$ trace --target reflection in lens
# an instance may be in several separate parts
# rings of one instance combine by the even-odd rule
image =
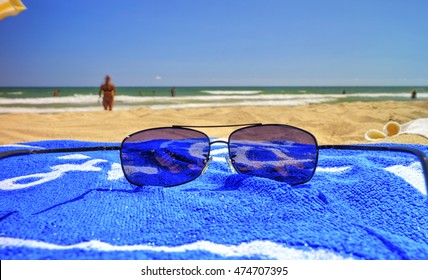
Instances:
[[[259,125],[250,127],[243,128],[232,133],[229,138],[229,155],[235,168],[239,173],[271,179],[293,185],[301,184],[310,180],[314,174],[317,163],[318,155],[317,142],[313,135],[303,130],[289,126],[283,125]]]
[[[158,128],[141,131],[131,135],[123,141],[121,149],[121,158],[123,171],[127,179],[132,183],[136,185],[171,186],[182,184],[190,181],[198,177],[201,173],[209,156],[209,139],[204,133],[189,129],[183,128]]]

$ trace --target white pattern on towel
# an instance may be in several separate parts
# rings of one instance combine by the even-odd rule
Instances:
[[[351,169],[353,167],[349,166],[345,166],[341,167],[317,167],[316,170],[318,172],[322,172],[337,173],[341,173]]]
[[[425,195],[427,194],[424,179],[421,165],[419,162],[415,162],[408,166],[398,165],[396,165],[385,168],[385,170],[393,173],[398,176],[402,178],[417,189],[422,193]]]
[[[286,247],[280,244],[269,241],[263,241],[259,240],[248,242],[244,242],[238,245],[231,245],[219,244],[208,241],[199,241],[192,243],[173,247],[165,246],[154,246],[142,244],[118,246],[96,240],[69,245],[60,245],[34,240],[29,240],[5,237],[0,237],[0,247],[26,247],[35,249],[58,250],[67,250],[76,249],[98,251],[129,251],[133,252],[138,251],[151,251],[156,252],[179,253],[187,251],[207,251],[213,254],[217,254],[225,257],[262,256],[272,259],[315,260],[340,260],[347,259],[342,256],[331,251],[323,249],[313,249],[309,247],[302,250]]]
[[[107,162],[106,160],[98,159],[93,159],[95,160],[90,160],[81,164],[65,164],[53,166],[51,167],[52,171],[51,172],[26,175],[7,179],[0,181],[0,190],[14,190],[26,188],[45,183],[56,179],[60,177],[65,173],[72,171],[99,171],[103,170],[99,167],[94,166],[101,162]],[[30,179],[34,179],[40,178],[39,179],[28,183],[19,183],[19,181]]]
[[[125,177],[124,176],[122,169],[121,164],[116,163],[112,163],[111,169],[108,172],[108,176],[107,180],[111,181],[113,180],[117,180]]]
[[[78,154],[73,154],[71,155],[70,155],[58,157],[58,159],[63,159],[67,160],[72,159],[78,160],[83,159],[89,159],[90,157],[86,155]]]

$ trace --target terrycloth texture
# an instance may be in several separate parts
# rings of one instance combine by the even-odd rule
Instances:
[[[397,122],[391,121],[385,124],[383,131],[375,130],[377,129],[372,129],[368,130],[365,134],[365,138],[370,141],[390,137],[397,136],[403,134],[414,134],[422,136],[428,138],[428,118],[420,118],[422,119],[417,119],[401,125]]]
[[[215,157],[206,173],[190,183],[172,188],[132,186],[123,176],[118,151],[112,151],[18,156],[1,160],[0,181],[0,235],[1,259],[339,259],[343,258],[366,259],[428,259],[428,203],[420,167],[410,155],[393,152],[377,152],[321,150],[316,174],[308,183],[296,187],[270,180],[236,174],[232,174],[224,157],[228,153],[224,145],[213,145],[211,154]],[[53,148],[97,145],[98,143],[67,141],[43,141],[14,146],[0,146],[0,151],[27,148]],[[428,146],[414,146],[427,153]]]

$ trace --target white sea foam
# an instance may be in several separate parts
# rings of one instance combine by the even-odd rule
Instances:
[[[390,99],[399,98],[410,98],[411,94],[407,92],[402,92],[404,93],[357,93],[349,94],[348,96],[352,97],[369,98],[392,98]],[[425,99],[428,98],[428,93],[422,92],[421,93],[417,93],[417,97]]]
[[[82,250],[106,252],[146,251],[172,253],[183,253],[187,251],[205,251],[225,257],[248,257],[255,256],[266,257],[270,259],[314,260],[342,260],[346,258],[334,252],[323,249],[316,249],[308,248],[303,250],[286,247],[280,244],[270,241],[262,241],[258,240],[249,242],[245,242],[238,245],[230,245],[220,244],[208,241],[199,241],[178,246],[154,246],[142,244],[130,245],[125,245],[119,246],[96,240],[68,245],[59,245],[42,241],[21,239],[6,237],[0,237],[0,247],[24,247],[34,249],[57,250],[67,250],[78,249]]]
[[[28,98],[0,98],[0,105],[24,104],[27,105],[43,105],[62,104],[66,104],[73,103],[71,104],[86,103],[92,103],[96,104],[98,100],[98,96],[92,95],[74,95],[76,96],[58,97],[50,97]]]
[[[118,96],[115,99],[115,110],[126,110],[141,107],[147,107],[153,109],[173,109],[196,108],[212,107],[231,106],[294,106],[314,103],[333,102],[344,96],[340,95],[322,95],[318,94],[308,95],[269,95],[251,95],[243,97],[238,95],[216,96],[197,96],[163,97]],[[49,113],[72,112],[99,111],[102,107],[97,96],[93,95],[74,95],[76,96],[60,97],[34,98],[18,98],[12,99],[4,98],[0,98],[0,113]]]
[[[115,110],[127,110],[142,107],[154,109],[177,109],[194,108],[217,107],[246,106],[295,106],[331,102],[335,102],[349,98],[353,98],[369,100],[375,100],[379,98],[387,100],[393,100],[397,98],[406,99],[410,99],[409,93],[359,93],[357,94],[251,94],[253,95],[227,94],[223,95],[219,94],[204,96],[177,96],[173,98],[168,96],[134,96],[118,95],[115,99]],[[100,111],[102,108],[98,95],[89,95],[75,94],[72,96],[36,98],[0,98],[0,113],[50,113],[73,112]],[[428,92],[418,93],[417,100],[428,100]],[[235,93],[238,91],[229,91]]]
[[[80,107],[82,108],[76,107],[57,108],[35,107],[7,107],[1,108],[0,106],[0,114],[18,113],[54,113],[75,112],[83,112],[98,111],[100,110],[100,106],[94,106],[92,107]]]
[[[173,98],[169,97],[155,96],[156,97],[142,96],[132,96],[120,95],[116,96],[115,101],[123,104],[127,104],[131,105],[137,103],[137,104],[152,103],[173,103],[182,102],[203,101],[207,102],[216,101],[222,101],[226,102],[230,100],[239,100],[244,102],[251,100],[312,100],[316,102],[333,101],[351,97],[376,99],[377,98],[411,98],[408,93],[360,93],[356,94],[271,94],[264,94],[256,95],[256,94],[244,96],[239,94],[234,94],[203,96],[178,96]],[[0,105],[47,105],[63,104],[78,105],[99,105],[99,97],[96,95],[86,95],[74,94],[73,96],[59,97],[27,98],[0,98]],[[418,98],[423,99],[428,99],[428,93],[418,93]]]
[[[0,92],[0,95],[21,95],[24,93],[20,91],[17,92]]]
[[[263,91],[253,90],[205,90],[203,91],[200,92],[211,94],[214,95],[249,95],[258,94],[262,92]]]

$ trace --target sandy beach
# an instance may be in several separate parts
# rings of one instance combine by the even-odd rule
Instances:
[[[97,142],[121,142],[124,137],[134,132],[148,128],[176,125],[208,125],[254,123],[276,123],[293,125],[308,130],[316,136],[320,144],[335,144],[368,143],[364,136],[365,132],[370,129],[382,130],[385,123],[392,120],[402,124],[415,119],[428,117],[428,102],[424,101],[405,102],[390,101],[386,102],[360,102],[310,105],[290,107],[233,107],[163,110],[154,110],[145,108],[110,112],[101,110],[96,112],[73,112],[49,114],[0,114],[0,144],[8,144],[44,140],[59,139],[92,141]],[[417,135],[402,135],[377,141],[380,142],[415,143],[428,145],[428,139]],[[235,128],[211,128],[202,130],[211,136],[226,137]]]

